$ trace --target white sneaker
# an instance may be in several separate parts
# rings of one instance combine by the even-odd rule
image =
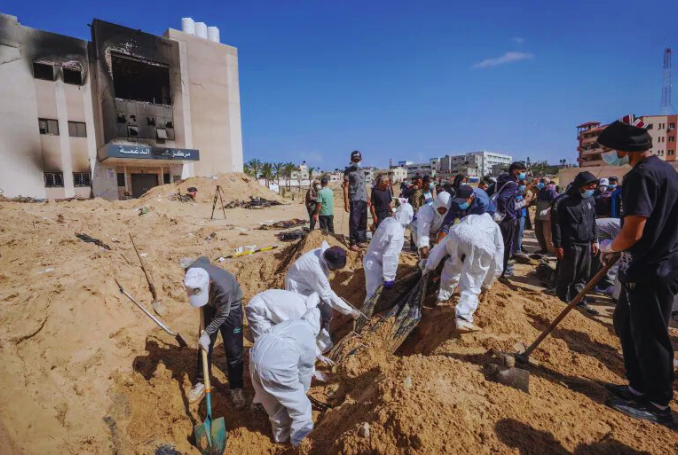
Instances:
[[[231,402],[237,410],[245,409],[247,405],[246,400],[243,389],[241,388],[229,391],[230,398]]]
[[[478,327],[472,323],[461,319],[457,319],[456,322],[456,328],[458,332],[463,333],[468,333],[481,331],[482,329]]]
[[[205,387],[203,383],[198,383],[193,386],[193,388],[189,391],[188,396],[189,403],[193,403],[198,402],[204,397],[205,393]]]

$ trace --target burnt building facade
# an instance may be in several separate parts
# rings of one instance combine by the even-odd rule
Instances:
[[[14,16],[0,15],[0,113],[5,120],[0,125],[0,187],[6,197],[23,196],[52,199],[93,196],[114,199],[139,196],[154,186],[197,175],[209,176],[224,172],[242,171],[242,149],[237,49],[170,28],[162,37],[95,19],[91,25],[91,42],[24,27]]]

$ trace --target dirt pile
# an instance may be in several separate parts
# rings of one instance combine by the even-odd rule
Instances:
[[[265,217],[305,217],[303,205],[252,211],[233,209],[227,220],[209,221],[210,203],[182,204],[164,198],[158,187],[143,201],[110,202],[98,200],[40,204],[0,203],[0,404],[0,454],[158,454],[158,447],[171,448],[182,454],[198,454],[191,441],[194,424],[204,419],[204,405],[190,405],[186,399],[197,362],[195,348],[180,349],[173,338],[162,332],[117,291],[113,277],[150,309],[151,297],[127,233],[132,232],[167,307],[166,323],[195,344],[199,313],[187,307],[179,259],[205,255],[213,259],[240,245],[275,243],[274,233],[253,229]],[[301,453],[322,454],[456,454],[469,453],[544,454],[665,454],[678,447],[678,435],[661,427],[634,421],[605,407],[603,382],[623,383],[623,362],[608,320],[573,312],[534,355],[542,367],[531,369],[531,396],[495,383],[486,378],[486,351],[491,348],[512,352],[517,342],[530,342],[562,308],[561,302],[517,282],[509,287],[497,283],[482,299],[475,321],[484,331],[460,337],[454,330],[454,306],[434,307],[427,301],[421,323],[393,357],[369,348],[337,367],[329,384],[314,383],[311,394],[334,408],[321,415],[316,412],[316,427]],[[219,346],[215,352],[214,385],[215,415],[225,417],[229,435],[228,453],[291,454],[289,446],[272,443],[268,418],[249,410],[237,411],[229,405],[224,352]],[[315,231],[300,242],[272,251],[225,261],[221,266],[237,276],[246,300],[266,289],[282,286],[284,275],[295,259],[324,242],[345,247],[343,238]],[[348,252],[348,266],[331,281],[338,294],[357,306],[364,301],[363,252]],[[414,256],[403,252],[396,282],[403,283],[416,265]],[[110,251],[74,237],[83,232],[111,246]],[[149,212],[139,217],[137,206],[149,205]],[[251,399],[254,391],[246,378],[246,396]],[[334,335],[346,333],[346,324]],[[363,345],[379,347],[366,339]]]
[[[216,178],[200,177],[192,177],[173,184],[168,184],[156,187],[152,189],[142,196],[141,200],[160,197],[164,198],[175,195],[180,191],[184,195],[189,187],[193,187],[198,190],[196,200],[203,202],[212,202],[218,184],[224,191],[224,202],[227,203],[233,200],[249,200],[251,196],[264,198],[269,200],[282,201],[282,198],[276,193],[261,185],[253,178],[242,173],[228,173],[226,174],[219,174]]]

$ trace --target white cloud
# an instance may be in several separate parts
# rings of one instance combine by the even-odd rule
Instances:
[[[513,37],[512,40],[515,43],[519,44],[523,44],[525,42],[525,38],[521,37]]]
[[[475,64],[473,68],[487,68],[505,64],[518,61],[530,59],[534,58],[534,55],[532,54],[520,52],[506,52],[505,54],[499,57],[495,58],[491,58],[487,59]]]

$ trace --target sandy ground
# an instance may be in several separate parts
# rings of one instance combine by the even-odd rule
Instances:
[[[0,203],[0,450],[1,454],[197,454],[192,441],[193,426],[204,418],[204,405],[190,405],[186,398],[195,369],[198,313],[186,304],[179,259],[204,255],[213,259],[233,252],[237,246],[279,244],[279,249],[226,261],[220,265],[237,276],[247,300],[262,290],[281,286],[285,271],[294,258],[325,240],[339,246],[341,238],[315,233],[300,243],[280,243],[274,232],[257,230],[259,223],[306,217],[305,207],[298,200],[262,210],[231,209],[209,221],[215,182],[197,178],[178,186],[200,186],[196,204],[168,199],[177,189],[165,185],[139,200],[115,202],[97,200],[40,204]],[[315,411],[316,428],[299,452],[317,454],[669,454],[678,451],[678,434],[665,428],[633,420],[605,407],[604,382],[623,383],[623,365],[619,344],[610,325],[611,301],[597,298],[600,318],[574,311],[534,354],[541,366],[531,368],[530,395],[489,380],[487,349],[512,352],[517,342],[530,343],[564,306],[538,286],[531,266],[518,265],[518,275],[509,287],[498,283],[482,299],[476,321],[484,331],[461,336],[454,330],[454,304],[436,308],[428,298],[422,321],[393,357],[370,349],[350,358],[336,369],[330,384],[314,384],[311,394],[333,406],[322,415]],[[268,418],[248,410],[237,412],[228,403],[223,349],[216,347],[214,415],[224,417],[229,431],[228,453],[267,454],[294,453],[289,446],[272,443]],[[173,329],[182,332],[193,346],[182,349],[117,291],[114,278],[149,308],[152,299],[128,236],[135,236],[169,313],[164,318]],[[337,274],[332,285],[346,299],[359,305],[364,297],[362,253],[350,253],[347,269]],[[227,199],[246,199],[250,193],[275,199],[275,195],[238,175],[221,177]],[[400,278],[412,271],[417,261],[408,253],[401,254]],[[110,245],[110,251],[76,239],[75,233],[86,233]],[[337,209],[335,225],[339,234],[349,231],[346,213]],[[252,386],[246,379],[246,395],[252,398]],[[336,328],[335,337],[346,332],[347,326]],[[140,206],[148,207],[148,213],[139,216]]]

